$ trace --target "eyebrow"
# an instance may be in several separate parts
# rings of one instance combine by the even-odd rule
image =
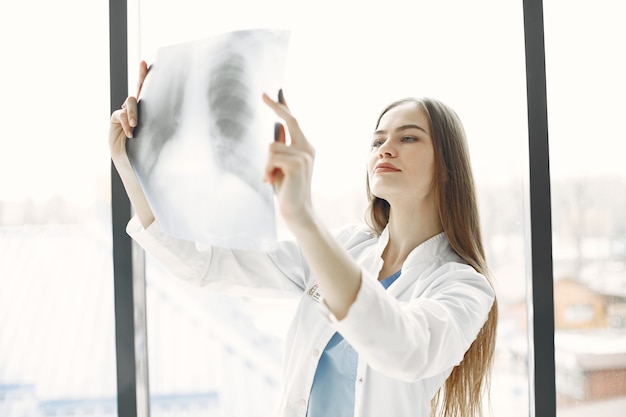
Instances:
[[[425,129],[418,125],[414,124],[409,124],[405,125],[402,125],[395,129],[396,132],[398,132],[411,129],[417,129],[422,131],[427,134],[429,134],[428,133]],[[377,134],[382,134],[387,132],[384,130],[377,130],[373,133],[376,135]]]

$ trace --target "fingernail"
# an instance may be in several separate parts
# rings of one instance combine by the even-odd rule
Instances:
[[[278,94],[278,99],[279,103],[284,104],[284,96],[282,88],[280,88]]]
[[[276,122],[274,126],[274,141],[279,141],[281,132],[281,124],[278,122]]]

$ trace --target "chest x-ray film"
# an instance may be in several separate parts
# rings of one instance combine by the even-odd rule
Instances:
[[[275,95],[282,84],[289,37],[288,31],[272,30],[245,30],[221,34],[211,38],[160,48],[144,83],[139,102],[139,121],[133,139],[127,140],[127,151],[132,165],[160,226],[166,234],[198,243],[241,249],[262,250],[272,246],[276,238],[273,192],[270,185],[262,181],[268,146],[273,139],[274,114],[262,101],[262,92]]]

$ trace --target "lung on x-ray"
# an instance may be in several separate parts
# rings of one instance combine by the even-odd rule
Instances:
[[[205,39],[160,48],[147,76],[139,100],[139,121],[133,139],[127,140],[127,151],[132,165],[160,226],[166,234],[197,243],[242,249],[262,250],[275,244],[276,230],[272,187],[262,181],[268,146],[273,139],[274,114],[261,100],[263,91],[274,96],[282,85],[289,37],[289,32],[277,30],[243,30],[221,34]]]

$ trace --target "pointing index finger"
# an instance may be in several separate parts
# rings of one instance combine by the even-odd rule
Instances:
[[[289,126],[291,120],[295,121],[295,119],[289,110],[284,100],[284,95],[279,91],[279,100],[283,101],[276,101],[270,97],[265,93],[263,93],[263,99],[266,104],[281,118],[285,120]]]
[[[292,114],[286,103],[282,89],[279,92],[279,101],[274,100],[265,93],[263,95],[264,102],[274,111],[276,115],[284,120],[289,132],[290,142],[291,145],[302,146],[307,146],[308,143],[296,119]]]

